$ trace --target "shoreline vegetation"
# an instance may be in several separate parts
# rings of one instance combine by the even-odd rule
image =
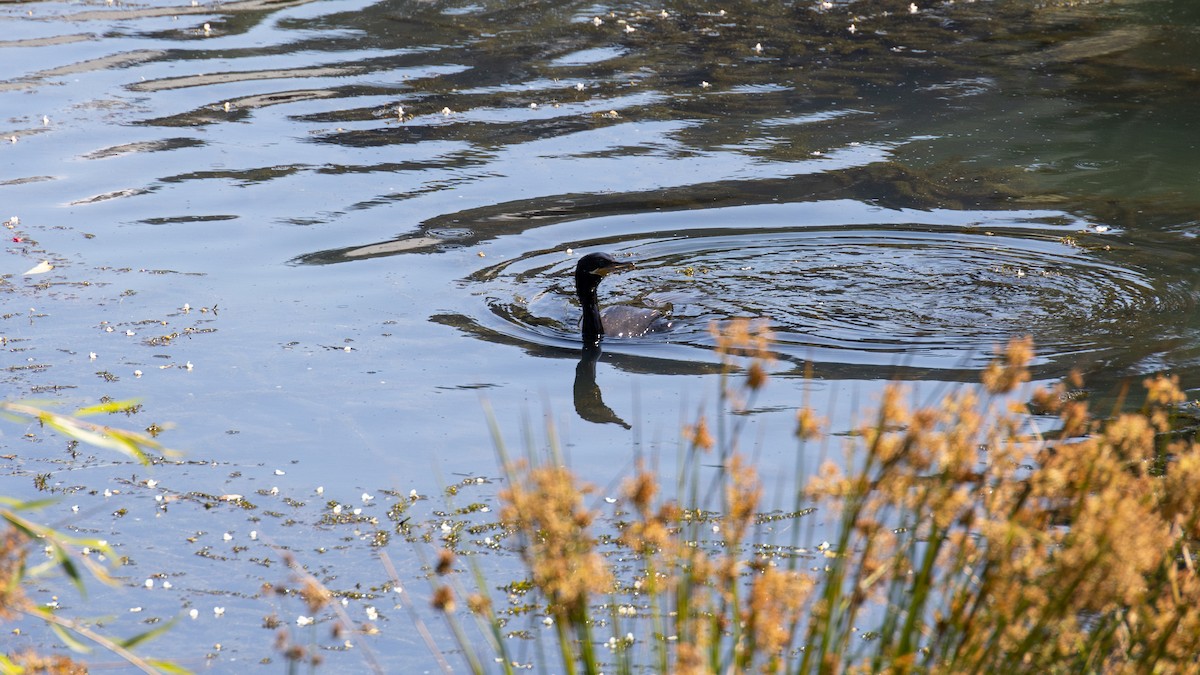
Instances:
[[[457,647],[474,672],[561,667],[565,673],[656,672],[1194,672],[1200,655],[1200,583],[1193,552],[1200,520],[1200,444],[1173,429],[1173,418],[1186,399],[1174,377],[1145,378],[1145,402],[1139,410],[1095,418],[1067,383],[1036,391],[1018,406],[1011,395],[1029,380],[1032,339],[1013,339],[982,375],[982,389],[958,388],[933,406],[909,408],[903,385],[891,384],[878,408],[847,438],[829,438],[818,412],[804,406],[798,411],[795,431],[800,457],[816,446],[826,458],[811,476],[796,476],[795,502],[789,512],[763,509],[761,479],[738,446],[740,420],[767,379],[771,335],[750,321],[733,321],[715,333],[726,366],[716,427],[703,415],[684,430],[686,445],[675,498],[663,498],[662,478],[643,465],[625,479],[618,502],[604,511],[585,505],[596,489],[571,473],[552,446],[546,460],[512,459],[492,428],[509,485],[501,494],[501,518],[527,571],[522,602],[498,608],[473,562],[474,587],[457,581],[454,546],[443,548],[436,568],[434,602],[461,637],[469,613],[489,642],[460,637]],[[513,658],[511,622],[528,611],[554,627],[557,643],[526,662]],[[835,522],[836,539],[808,548],[800,538],[804,517]],[[1032,413],[1058,416],[1054,430],[1043,433],[1030,421]],[[772,541],[749,535],[774,523]],[[702,477],[701,465],[718,465],[717,478]]]
[[[475,528],[443,529],[402,519],[395,525],[426,559],[428,598],[410,588],[421,576],[398,572],[383,549],[380,562],[406,615],[442,670],[592,673],[675,672],[1183,672],[1197,669],[1200,651],[1200,590],[1194,551],[1200,526],[1200,444],[1175,421],[1186,400],[1175,377],[1146,377],[1142,407],[1096,417],[1079,395],[1077,378],[1046,389],[1028,385],[1032,339],[1013,339],[982,374],[982,387],[958,387],[932,405],[911,406],[904,385],[894,383],[852,434],[830,435],[818,411],[803,405],[796,414],[797,471],[792,503],[781,509],[764,507],[762,480],[739,443],[757,394],[769,381],[772,336],[758,322],[735,320],[713,329],[724,366],[715,413],[698,416],[684,428],[676,476],[666,479],[653,467],[640,462],[610,499],[565,466],[551,426],[546,447],[511,456],[495,417],[488,416],[505,483],[493,505],[473,504],[465,510],[488,521]],[[139,657],[132,649],[172,628],[172,621],[124,641],[110,638],[28,601],[21,587],[55,570],[84,592],[84,573],[108,583],[103,541],[76,539],[39,523],[28,513],[42,504],[5,499],[0,512],[7,524],[0,545],[0,622],[17,615],[38,616],[72,649],[88,640],[145,672],[185,672],[177,663]],[[114,449],[140,461],[165,450],[150,436],[87,423],[22,403],[5,403],[5,416],[49,425],[74,440]],[[267,589],[301,598],[310,614],[333,613],[331,639],[356,636],[366,670],[385,672],[371,647],[372,624],[355,624],[333,601],[337,595],[286,555],[297,589]],[[25,651],[0,655],[0,673],[86,672],[86,662]],[[303,645],[282,625],[276,647],[290,670],[319,667],[321,644]],[[503,556],[517,571],[514,579],[490,580],[481,563],[483,551]],[[45,563],[29,566],[30,553],[40,547],[50,553]],[[817,522],[833,537],[813,544]],[[439,614],[446,622],[445,635],[430,623]],[[802,471],[803,457],[821,459]]]

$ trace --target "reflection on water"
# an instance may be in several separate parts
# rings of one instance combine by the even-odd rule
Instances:
[[[626,429],[631,429],[630,425],[626,422],[604,403],[602,391],[596,380],[596,364],[602,352],[598,347],[584,347],[581,351],[580,358],[576,368],[573,390],[575,410],[580,418],[589,422],[599,424],[616,424]]]
[[[134,423],[179,422],[168,441],[201,454],[194,467],[160,467],[163,489],[276,497],[277,486],[297,504],[336,480],[354,494],[431,479],[428,461],[471,475],[494,466],[485,432],[472,423],[479,390],[491,392],[503,423],[544,401],[586,428],[571,447],[573,461],[606,471],[631,437],[676,438],[679,394],[707,388],[718,369],[707,326],[734,317],[765,317],[779,338],[773,372],[782,391],[750,416],[784,435],[764,434],[763,469],[790,467],[790,416],[799,392],[838,395],[892,377],[941,383],[973,381],[994,343],[1030,332],[1042,349],[1035,373],[1050,378],[1080,367],[1101,390],[1122,378],[1167,368],[1200,383],[1200,280],[1197,276],[1200,10],[1194,0],[921,2],[891,1],[532,3],[506,0],[248,0],[226,3],[115,0],[103,3],[26,2],[1,4],[3,198],[8,266],[0,271],[2,376],[15,396],[41,392],[72,402],[140,398],[147,409]],[[266,527],[215,508],[191,519],[148,507],[166,534],[118,517],[78,526],[161,543],[133,573],[192,575],[194,590],[145,598],[107,597],[106,611],[154,605],[159,618],[209,602],[209,579],[246,578],[203,563],[271,559],[275,552],[234,549],[217,556],[198,533]],[[598,249],[635,257],[640,269],[606,283],[601,302],[673,307],[676,326],[662,336],[605,343],[603,354],[581,353],[570,270],[578,256]],[[225,590],[226,621],[188,624],[188,645],[222,643],[260,661],[260,613],[250,600],[273,571]],[[103,493],[139,469],[92,462],[88,472],[29,440],[65,492],[89,514],[118,511]],[[188,307],[222,307],[217,332],[196,333]],[[377,587],[368,549],[350,586]],[[28,494],[30,479],[17,468],[4,493]],[[299,507],[273,502],[253,519]],[[22,275],[44,260],[55,266],[41,275]]]

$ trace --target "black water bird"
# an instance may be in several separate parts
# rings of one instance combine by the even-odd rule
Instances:
[[[607,253],[592,253],[582,257],[576,267],[575,276],[577,292],[583,314],[581,323],[584,345],[589,346],[597,345],[603,337],[636,337],[668,328],[670,324],[666,321],[664,312],[657,310],[625,306],[608,307],[602,314],[599,309],[597,289],[602,279],[610,273],[631,269],[635,266],[630,262],[619,262]]]

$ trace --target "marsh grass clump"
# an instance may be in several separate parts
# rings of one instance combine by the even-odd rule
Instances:
[[[586,506],[595,489],[581,483],[552,452],[549,462],[509,461],[493,427],[509,477],[500,517],[525,570],[528,606],[556,628],[553,649],[539,644],[535,666],[560,661],[566,672],[798,673],[819,672],[1196,672],[1200,659],[1200,587],[1193,548],[1200,535],[1200,446],[1172,430],[1174,413],[1185,399],[1176,379],[1159,375],[1145,379],[1146,401],[1141,409],[1096,419],[1072,392],[1078,380],[1032,390],[1027,364],[1034,354],[1030,339],[1013,340],[982,375],[982,387],[962,387],[932,405],[912,406],[903,384],[887,386],[876,409],[851,434],[832,439],[822,418],[805,405],[796,415],[798,444],[842,445],[842,461],[825,460],[812,474],[796,475],[796,502],[788,515],[763,510],[760,478],[737,446],[743,415],[767,380],[770,335],[753,323],[739,320],[715,332],[725,368],[715,426],[702,414],[685,428],[674,495],[669,497],[658,474],[641,463],[623,482],[611,510]],[[467,606],[489,634],[499,662],[512,670],[504,633],[516,614],[497,611],[478,572],[478,589]],[[762,524],[801,518],[823,519],[837,536],[817,546],[801,541],[777,542]],[[1052,433],[1039,432],[1029,411],[1057,416]]]

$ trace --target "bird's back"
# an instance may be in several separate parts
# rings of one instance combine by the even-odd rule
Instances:
[[[638,337],[650,333],[663,331],[669,329],[672,325],[663,311],[653,309],[616,305],[604,309],[602,313],[602,321],[605,336],[612,337]]]

